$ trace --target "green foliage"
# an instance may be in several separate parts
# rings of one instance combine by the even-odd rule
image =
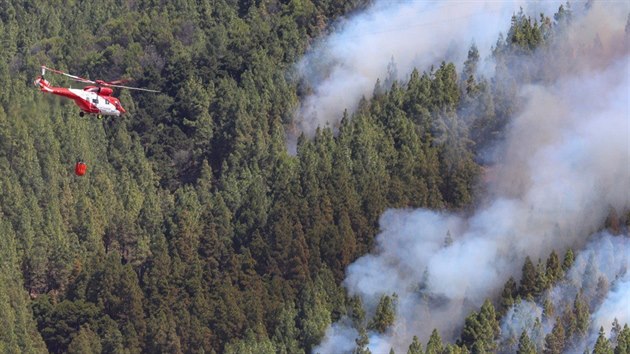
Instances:
[[[565,273],[570,269],[573,264],[575,260],[575,257],[572,249],[570,248],[566,251],[562,265],[562,268]]]
[[[603,327],[600,327],[599,334],[592,353],[595,354],[613,354],[613,350],[608,339],[606,337]]]
[[[99,315],[99,310],[97,306],[91,303],[82,300],[76,301],[71,301],[65,300],[57,304],[53,304],[48,296],[42,295],[33,304],[33,312],[38,325],[38,328],[49,350],[54,353],[65,352],[75,336],[79,334],[82,326],[97,322]]]
[[[514,305],[516,299],[518,295],[518,290],[517,285],[513,277],[510,277],[506,282],[504,286],[501,297],[500,308],[500,312],[504,314],[512,305]]]
[[[301,299],[300,320],[300,327],[302,330],[302,347],[308,353],[323,337],[326,330],[331,323],[331,313],[324,302],[326,298],[323,291],[320,287],[311,286],[307,286],[299,298]]]
[[[552,250],[552,252],[547,260],[546,265],[546,278],[552,283],[554,283],[562,278],[564,274],[561,263],[560,264],[559,258],[556,252]]]
[[[251,330],[247,334],[245,339],[236,341],[225,346],[225,354],[275,354],[277,350],[273,343],[267,338],[257,338]]]
[[[394,293],[391,297],[387,295],[383,295],[380,300],[377,306],[375,314],[368,326],[368,329],[376,331],[380,333],[384,333],[390,326],[392,326],[395,320],[396,307],[397,303],[397,295]]]
[[[87,326],[82,326],[78,333],[69,344],[68,349],[68,354],[79,354],[83,353],[90,354],[97,354],[102,352],[102,348],[101,341],[98,335],[93,331]]]
[[[545,337],[544,354],[558,354],[562,353],[565,346],[565,333],[564,326],[560,318],[556,318],[556,320],[551,333],[550,333]]]
[[[15,352],[46,353],[46,348],[44,342],[33,321],[33,314],[28,304],[28,295],[22,287],[22,280],[20,276],[15,244],[16,238],[8,222],[0,216],[0,271],[0,323],[2,327],[0,334],[0,352]]]
[[[498,337],[500,330],[494,307],[490,301],[486,300],[478,313],[473,311],[466,319],[462,332],[460,345],[464,346],[474,353],[485,352],[493,352],[497,347],[495,341]]]
[[[279,323],[275,330],[272,340],[276,344],[277,352],[286,354],[297,353],[303,353],[304,351],[300,348],[299,337],[299,331],[296,324],[298,313],[296,308],[292,304],[288,304],[280,310],[280,314],[277,316]]]
[[[349,264],[372,249],[380,215],[389,207],[463,210],[473,203],[475,184],[480,171],[475,154],[497,138],[518,103],[514,83],[538,81],[545,72],[525,62],[518,77],[508,77],[517,55],[530,55],[552,41],[556,28],[571,20],[570,6],[561,7],[554,19],[531,20],[520,13],[513,18],[509,34],[496,45],[497,81],[478,76],[479,52],[473,44],[460,74],[455,63],[442,62],[437,69],[413,70],[407,82],[397,82],[396,62],[391,61],[385,81],[376,83],[374,97],[364,98],[355,114],[345,114],[338,128],[320,128],[313,138],[300,137],[295,155],[287,153],[285,129],[292,129],[294,113],[302,92],[293,77],[292,66],[317,37],[339,18],[371,2],[366,0],[220,1],[184,1],[172,2],[140,1],[96,2],[6,2],[0,5],[0,150],[0,212],[0,352],[250,352],[307,353],[319,343],[329,325],[347,313],[361,333],[356,351],[368,352],[366,327],[384,333],[394,322],[396,296],[384,296],[369,323],[359,298],[347,299],[341,281]],[[122,119],[78,119],[74,103],[35,92],[31,84],[41,63],[93,79],[135,78],[133,85],[161,90],[160,95],[129,91],[117,92],[129,114]],[[494,351],[498,328],[493,306],[486,302],[466,328],[470,346],[445,345],[435,330],[427,343],[426,353]],[[539,294],[571,267],[573,254],[568,251],[560,270],[557,255],[525,272],[518,290],[514,279],[506,284],[500,311],[505,311],[518,297]],[[575,331],[584,335],[584,302],[575,300]],[[73,176],[71,167],[78,159],[89,164],[87,176]],[[58,86],[77,85],[57,75],[50,78]],[[627,333],[620,331],[617,348],[625,348]],[[423,352],[416,338],[409,352]]]
[[[369,343],[369,339],[366,330],[362,326],[359,330],[359,337],[355,338],[356,346],[352,353],[355,354],[371,354],[371,350],[367,347]]]
[[[436,329],[434,329],[431,334],[426,347],[425,354],[440,354],[443,350],[444,348],[443,343],[441,337]]]
[[[536,349],[535,345],[531,340],[528,335],[526,331],[523,331],[519,339],[517,354],[536,354]]]
[[[531,296],[535,296],[539,294],[538,289],[538,273],[536,268],[529,257],[526,257],[524,264],[522,268],[522,275],[519,290],[519,294],[523,297]]]
[[[576,296],[573,303],[573,314],[575,315],[576,323],[576,335],[580,338],[584,338],[588,333],[590,318],[590,312],[589,307],[580,291]]]
[[[619,333],[616,338],[617,344],[614,351],[615,354],[625,354],[630,353],[630,327],[628,327],[628,324],[625,324],[623,328]]]
[[[423,354],[422,345],[419,340],[417,336],[414,335],[411,343],[409,346],[407,353],[408,354]]]

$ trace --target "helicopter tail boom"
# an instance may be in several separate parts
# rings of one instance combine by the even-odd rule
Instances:
[[[41,90],[42,91],[47,92],[51,92],[53,91],[50,84],[47,80],[45,80],[43,76],[40,76],[34,81],[34,85],[39,87]]]

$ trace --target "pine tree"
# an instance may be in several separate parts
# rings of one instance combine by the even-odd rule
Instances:
[[[371,352],[369,348],[368,349],[369,339],[366,331],[364,328],[360,328],[359,331],[359,335],[360,336],[355,339],[356,345],[355,349],[353,350],[353,354],[371,354]]]
[[[362,303],[361,296],[355,295],[348,300],[348,314],[352,321],[353,326],[356,328],[365,327],[366,314]]]
[[[564,259],[562,265],[562,270],[566,273],[572,266],[575,260],[573,250],[569,248],[565,254]]]
[[[411,343],[408,348],[407,353],[408,354],[423,354],[422,345],[417,336],[414,335]]]
[[[550,333],[545,337],[545,341],[544,354],[560,354],[563,352],[565,340],[565,336],[564,327],[559,317],[556,320],[551,333]]]
[[[272,339],[276,346],[278,353],[287,354],[297,353],[295,354],[303,353],[303,350],[299,346],[298,335],[300,335],[296,326],[297,310],[291,302],[282,308],[278,317],[279,324],[276,326],[274,335]]]
[[[484,329],[484,339],[486,342],[486,349],[490,351],[496,350],[496,345],[495,340],[498,339],[500,332],[500,328],[495,309],[492,303],[489,299],[486,299],[480,310],[479,317]]]
[[[617,354],[626,354],[630,353],[630,327],[626,323],[623,328],[617,337],[617,345],[616,345],[614,353]]]
[[[572,11],[569,2],[566,2],[566,4],[560,6],[557,13],[554,14],[554,18],[558,27],[563,28],[565,27],[571,22],[572,18]]]
[[[377,306],[375,315],[368,326],[368,329],[376,331],[380,333],[384,333],[391,326],[392,326],[395,320],[395,316],[397,299],[397,295],[394,293],[391,297],[387,295],[383,295],[380,300]]]
[[[517,354],[536,354],[536,349],[535,345],[531,340],[528,335],[526,331],[523,331],[519,339]]]
[[[615,345],[617,344],[617,340],[620,334],[621,334],[622,328],[617,318],[615,317],[613,321],[611,329],[610,338],[611,344]]]
[[[552,284],[558,281],[563,277],[564,273],[557,253],[553,250],[547,260],[546,265],[546,276],[549,281]]]
[[[482,335],[483,330],[482,325],[479,321],[478,314],[474,310],[465,320],[464,328],[463,328],[461,336],[461,342],[457,343],[471,349],[476,341],[482,340],[483,333]]]
[[[543,304],[543,318],[546,319],[550,319],[554,317],[554,312],[555,314],[553,303],[548,297],[546,297]]]
[[[578,321],[576,315],[576,313],[572,307],[567,304],[564,309],[562,313],[562,323],[564,330],[564,335],[566,339],[571,339],[575,334],[579,336],[578,329]]]
[[[613,350],[611,347],[609,340],[606,338],[603,326],[601,328],[600,326],[599,334],[592,353],[595,354],[613,354]]]
[[[318,343],[324,335],[326,330],[331,322],[331,313],[324,302],[325,298],[321,289],[318,289],[314,286],[309,284],[303,289],[302,293],[299,297],[301,301],[300,308],[300,313],[304,315],[299,316],[302,335],[302,346],[307,352]]]
[[[468,348],[473,352],[486,352],[496,350],[497,344],[496,346],[495,340],[498,336],[500,331],[499,324],[496,318],[494,307],[490,301],[486,300],[482,306],[479,313],[473,311],[466,319],[464,327],[462,331],[461,340],[461,344]]]
[[[441,354],[444,348],[443,345],[442,340],[436,328],[432,332],[430,337],[427,343],[425,354]]]
[[[226,345],[225,350],[225,354],[274,354],[278,352],[275,346],[272,341],[265,337],[259,338],[261,337],[257,337],[253,330],[248,330],[248,331],[244,339],[240,340],[236,340]]]
[[[530,295],[534,296],[537,295],[537,273],[536,268],[529,257],[527,256],[524,263],[522,270],[522,277],[520,282],[519,293],[521,297],[526,297]]]
[[[468,351],[466,347],[461,347],[457,345],[453,344],[448,344],[442,353],[447,354],[468,354],[472,352]]]
[[[575,316],[576,322],[576,331],[578,336],[582,338],[586,336],[588,332],[590,319],[590,314],[589,307],[580,291],[579,291],[574,300],[573,307],[573,312]]]
[[[466,94],[471,95],[474,89],[474,77],[476,73],[478,64],[480,57],[479,52],[477,46],[473,43],[469,49],[467,58],[465,62],[462,72],[462,80],[466,80],[467,84],[465,90]]]
[[[89,325],[84,325],[86,326],[82,326],[77,335],[73,338],[68,347],[68,354],[100,354],[102,350],[101,342],[100,339],[96,333],[90,329]]]
[[[515,299],[518,295],[518,290],[517,285],[513,277],[510,277],[506,283],[505,283],[503,291],[501,297],[501,313],[505,313],[514,303]]]

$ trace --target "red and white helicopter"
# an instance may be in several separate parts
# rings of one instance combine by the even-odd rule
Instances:
[[[79,114],[82,118],[85,114],[95,115],[100,118],[105,115],[110,116],[120,116],[126,112],[120,103],[119,99],[112,96],[113,91],[112,87],[137,90],[151,92],[161,92],[155,90],[119,85],[128,81],[130,79],[118,80],[108,82],[101,80],[91,80],[46,67],[42,66],[42,75],[34,81],[35,86],[38,86],[42,92],[49,93],[71,99],[78,105],[81,110]],[[75,81],[92,85],[79,89],[56,87],[52,86],[45,78],[46,70],[58,74],[66,76]]]

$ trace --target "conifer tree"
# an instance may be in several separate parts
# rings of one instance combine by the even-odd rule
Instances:
[[[520,282],[519,293],[522,297],[526,297],[529,295],[535,296],[537,287],[537,272],[535,267],[530,258],[527,256],[524,263],[522,270],[522,277]]]
[[[615,354],[625,354],[630,353],[630,327],[626,323],[623,328],[617,337],[617,344],[614,351]]]
[[[96,333],[89,328],[91,327],[87,326],[82,326],[77,335],[73,338],[68,347],[68,354],[97,354],[101,353],[102,349],[101,343],[100,339]]]
[[[389,295],[383,295],[380,300],[377,306],[375,315],[368,326],[368,329],[383,333],[394,323],[395,319],[396,304],[398,295],[394,294],[390,297]]]
[[[419,340],[417,336],[414,335],[411,343],[409,346],[407,353],[408,354],[423,354],[422,345]]]
[[[599,334],[592,353],[595,354],[613,354],[613,349],[612,349],[609,341],[606,337],[604,330],[602,325],[602,327],[600,327]]]
[[[570,247],[565,254],[564,259],[562,265],[562,270],[566,273],[572,266],[575,260],[573,251]]]
[[[438,354],[442,352],[444,348],[443,345],[441,337],[438,332],[435,328],[432,332],[430,337],[427,343],[425,354]]]
[[[368,349],[369,339],[365,328],[360,328],[359,331],[359,335],[360,336],[355,339],[356,345],[355,349],[353,350],[353,354],[371,354],[371,352],[369,348]]]
[[[589,307],[580,291],[579,291],[574,300],[573,307],[573,312],[575,316],[576,322],[576,331],[578,336],[583,338],[587,335],[589,327],[590,318],[590,314]]]
[[[513,277],[510,277],[506,282],[503,289],[501,297],[501,302],[500,313],[504,313],[514,304],[515,300],[518,295],[518,290],[517,285]]]
[[[545,338],[544,354],[561,354],[565,346],[565,336],[564,327],[559,317],[556,320],[551,333],[549,333]]]
[[[534,344],[529,337],[526,331],[523,331],[520,336],[518,346],[517,354],[536,354],[536,348]]]
[[[611,329],[610,338],[611,344],[616,345],[617,341],[617,339],[619,336],[622,330],[622,328],[617,318],[615,317],[613,321]]]

